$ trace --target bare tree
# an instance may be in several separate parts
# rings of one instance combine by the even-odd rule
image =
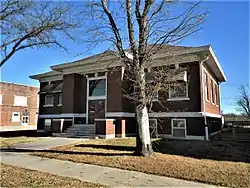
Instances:
[[[56,46],[67,50],[66,46],[62,42],[63,38],[74,40],[73,31],[79,26],[77,21],[74,16],[74,12],[72,4],[68,3],[54,2],[44,1],[8,0],[4,0],[6,1],[1,1],[0,14],[1,43],[0,45],[1,53],[1,60],[0,67],[4,65],[12,56],[21,50],[28,48],[34,48],[49,47]]]
[[[236,102],[237,107],[238,106],[237,110],[241,112],[245,115],[249,117],[250,119],[250,97],[248,89],[247,91],[247,86],[242,85],[239,89],[240,95]]]
[[[86,34],[85,38],[88,43],[94,47],[102,43],[109,44],[117,53],[125,68],[126,78],[131,84],[132,88],[123,95],[128,98],[134,103],[137,125],[136,154],[144,156],[148,156],[152,154],[152,149],[149,128],[149,118],[148,113],[152,106],[152,99],[156,92],[162,91],[166,90],[169,85],[163,83],[168,83],[169,79],[172,77],[165,68],[156,68],[155,63],[152,56],[161,49],[162,44],[175,44],[181,40],[201,29],[200,26],[208,12],[199,10],[199,3],[169,1],[139,0],[133,1],[129,0],[123,1],[116,1],[100,0],[100,2],[94,0],[86,4],[83,14],[87,13],[85,17],[91,20],[86,22]],[[146,78],[146,74],[145,69],[151,69],[152,79],[148,82]],[[174,51],[169,51],[168,54],[174,54]],[[128,52],[133,55],[129,57]]]

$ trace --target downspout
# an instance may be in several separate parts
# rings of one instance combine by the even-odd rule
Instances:
[[[201,107],[202,105],[202,111],[204,116],[205,126],[205,140],[209,140],[208,128],[207,123],[207,119],[205,111],[205,104],[204,89],[203,85],[204,83],[204,78],[203,63],[207,61],[209,58],[208,54],[204,59],[200,61],[200,69],[201,85],[201,93],[202,98],[201,103],[202,103]]]

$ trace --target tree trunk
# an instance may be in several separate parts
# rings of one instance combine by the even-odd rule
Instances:
[[[136,149],[135,154],[137,155],[144,156],[148,156],[152,154],[153,152],[151,144],[150,134],[149,125],[149,120],[148,111],[146,106],[145,81],[145,76],[144,67],[141,67],[136,70],[136,81],[137,79],[136,89],[138,93],[138,101],[136,104],[136,116],[137,132],[136,145]]]
[[[148,156],[152,154],[153,153],[153,149],[152,149],[150,136],[149,125],[149,121],[147,107],[141,104],[140,104],[136,106],[136,113],[137,129],[136,144],[136,148],[135,155],[144,156]]]

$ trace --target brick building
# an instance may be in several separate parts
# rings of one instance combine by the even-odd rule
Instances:
[[[1,127],[6,126],[32,126],[36,127],[37,123],[38,103],[39,97],[38,99],[38,94],[39,88],[31,86],[22,85],[13,83],[0,82],[0,125]]]
[[[36,75],[30,77],[40,81],[40,100],[38,126],[38,131],[52,132],[58,134],[68,136],[78,136],[95,135],[106,138],[135,135],[136,130],[134,105],[123,95],[123,91],[129,91],[130,86],[130,82],[124,78],[126,68],[121,60],[113,52],[107,52],[82,59],[74,62],[51,66],[52,71]],[[155,67],[161,67],[167,69],[177,69],[181,70],[174,78],[178,85],[171,85],[167,91],[168,95],[159,105],[158,96],[164,96],[159,92],[155,97],[152,108],[153,113],[149,113],[150,125],[160,137],[180,139],[192,139],[207,140],[221,130],[222,123],[220,109],[220,84],[226,81],[226,77],[214,52],[210,45],[196,47],[168,46],[162,45],[152,57],[153,62],[146,67],[148,74]],[[133,55],[128,53],[128,58]],[[163,106],[169,107],[168,109],[161,107]]]

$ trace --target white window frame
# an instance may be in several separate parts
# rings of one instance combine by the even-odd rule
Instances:
[[[87,83],[87,88],[88,86],[87,90],[87,94],[88,100],[96,100],[103,99],[107,99],[107,76],[101,76],[97,77],[93,77],[86,79],[88,80]],[[99,96],[89,96],[89,82],[93,80],[105,80],[105,95]]]
[[[217,105],[217,95],[216,88],[216,84],[217,83],[213,82],[214,96],[214,104]]]
[[[179,118],[175,118],[171,119],[171,126],[172,136],[175,138],[186,138],[187,136],[187,130],[186,123],[186,119],[181,118],[183,119]],[[174,137],[173,133],[173,129],[181,129],[185,129],[185,137]],[[185,128],[180,128],[176,127],[174,128],[173,125],[174,121],[184,121]]]
[[[179,101],[186,100],[190,100],[190,98],[188,96],[188,84],[186,81],[185,85],[186,91],[186,97],[171,97],[171,86],[169,86],[169,93],[168,91],[169,95],[169,98],[166,100],[171,101]]]
[[[210,91],[211,97],[211,102],[214,106],[215,105],[214,96],[213,97],[214,87],[214,82],[212,78],[213,77],[210,77],[210,81],[211,93]]]
[[[59,95],[58,102],[58,106],[62,106],[62,101],[63,93],[60,93]],[[60,99],[61,99],[61,100],[60,101]]]
[[[22,116],[22,125],[28,125],[29,123],[29,116]],[[28,122],[27,123],[23,123],[23,119],[24,117],[28,117]]]
[[[21,121],[20,118],[20,112],[12,112],[12,117],[11,122],[20,122]],[[18,116],[17,117],[13,114],[18,114]]]
[[[106,118],[107,108],[107,98],[108,88],[107,73],[106,71],[104,76],[92,77],[88,78],[90,77],[86,76],[87,80],[87,91],[86,106],[86,122],[88,125],[88,111],[89,105],[88,107],[89,101],[90,100],[95,100],[104,99],[105,101],[105,116]],[[105,96],[89,96],[89,81],[92,80],[97,80],[99,79],[105,79],[105,85],[106,83],[105,88]]]
[[[27,107],[28,105],[28,100],[27,96],[24,96],[14,95],[14,102],[13,106],[23,106]],[[24,100],[24,102],[19,102],[22,100]]]
[[[44,130],[46,131],[50,131],[52,127],[52,119],[44,119]],[[49,125],[46,125],[46,120],[50,122]]]
[[[3,94],[0,94],[0,105],[4,104],[2,103],[3,99]]]
[[[54,105],[54,99],[54,95],[52,94],[47,94],[49,95],[45,95],[44,103],[43,107],[53,107]],[[46,103],[49,102],[45,99],[50,96],[51,96],[53,97],[52,103],[53,103],[53,104],[48,104]]]
[[[207,102],[210,102],[209,98],[207,97],[209,97],[208,88],[208,76],[206,72],[204,74],[204,83],[205,81],[204,86],[205,98]]]

